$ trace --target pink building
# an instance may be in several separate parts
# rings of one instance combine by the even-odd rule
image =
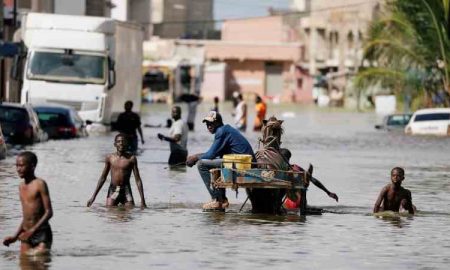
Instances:
[[[228,99],[234,91],[239,91],[245,95],[251,95],[256,94],[280,101],[312,102],[312,79],[305,70],[299,68],[296,64],[301,62],[303,54],[303,45],[293,38],[296,30],[283,23],[282,17],[278,16],[228,21],[224,22],[222,28],[222,41],[205,41],[205,51],[207,60],[227,63],[225,95]]]

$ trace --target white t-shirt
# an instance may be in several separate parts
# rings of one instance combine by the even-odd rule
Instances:
[[[235,109],[235,124],[238,126],[247,124],[246,123],[246,115],[244,115],[244,111],[245,101],[240,101],[242,102],[239,102]]]
[[[180,141],[177,143],[185,149],[187,149],[188,129],[187,125],[186,125],[182,119],[179,119],[173,123],[169,131],[169,136],[171,137],[173,137],[178,134],[182,135]]]

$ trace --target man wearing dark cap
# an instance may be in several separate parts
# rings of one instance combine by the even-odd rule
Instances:
[[[248,154],[253,156],[253,160],[255,160],[253,151],[247,139],[236,129],[228,125],[224,125],[220,114],[212,110],[203,120],[209,132],[214,135],[214,142],[206,153],[202,153],[194,155],[188,157],[186,164],[191,167],[197,163],[197,167],[207,189],[211,196],[212,201],[203,205],[203,210],[221,210],[228,207],[229,203],[225,195],[225,189],[216,189],[211,187],[210,169],[219,168],[221,167],[223,154]]]

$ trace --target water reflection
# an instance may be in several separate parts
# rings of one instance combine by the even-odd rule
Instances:
[[[51,261],[51,255],[43,256],[26,256],[24,255],[19,257],[19,265],[21,270],[45,270],[49,269],[49,265]]]
[[[383,217],[378,216],[377,218],[381,220],[386,223],[398,228],[408,227],[412,221],[413,219],[413,217],[404,217],[397,215],[398,216],[394,215],[390,216],[381,216]]]
[[[108,207],[105,206],[101,207],[91,207],[91,211],[95,212],[99,217],[104,218],[108,220],[108,222],[115,223],[117,222],[124,223],[130,222],[134,220],[133,214],[135,211],[139,211],[141,210],[138,206],[132,207],[119,206],[115,207]]]
[[[384,222],[388,223],[395,227],[400,228],[406,227],[410,226],[415,216],[408,213],[406,212],[401,212],[386,211],[382,212],[374,213],[373,216],[383,221]],[[416,211],[415,215],[420,215],[420,213]]]
[[[107,188],[102,189],[93,207],[86,209],[84,199],[91,195],[103,166],[105,154],[114,151],[112,144],[115,133],[91,136],[79,140],[53,141],[37,144],[27,148],[38,154],[37,176],[47,179],[56,215],[51,220],[55,239],[51,262],[31,260],[19,261],[19,250],[0,247],[0,270],[29,269],[45,269],[63,265],[65,269],[89,269],[94,266],[98,269],[147,269],[152,265],[174,269],[279,269],[296,269],[301,262],[309,262],[300,266],[307,269],[421,269],[429,267],[445,269],[448,264],[448,251],[450,218],[449,205],[450,139],[422,138],[373,131],[372,114],[354,114],[320,111],[303,111],[299,108],[295,118],[284,119],[285,132],[283,146],[291,150],[293,163],[302,165],[310,163],[315,164],[315,175],[340,196],[339,204],[331,201],[320,190],[312,188],[308,191],[308,203],[323,209],[321,216],[299,216],[298,211],[282,216],[252,215],[248,201],[242,212],[238,212],[245,199],[245,191],[237,198],[229,191],[231,205],[226,213],[202,213],[202,203],[210,199],[196,168],[168,168],[169,149],[161,145],[155,134],[166,130],[148,129],[144,131],[147,143],[138,158],[148,209],[104,208]],[[414,202],[420,210],[415,217],[373,218],[372,208],[379,191],[389,180],[389,169],[398,164],[405,167],[407,175],[405,187],[411,190]],[[0,226],[2,232],[14,232],[22,215],[17,190],[19,180],[15,171],[15,159],[12,155],[22,150],[13,150],[5,160],[0,161]],[[214,138],[202,127],[189,134],[189,152],[194,153],[205,151]],[[151,113],[143,116],[143,122],[158,122],[169,109],[158,105],[152,105]],[[257,146],[258,133],[246,132],[252,146]],[[224,121],[231,124],[231,116],[224,110]],[[133,194],[138,194],[132,178]],[[275,107],[268,115],[277,115]],[[117,241],[121,246],[115,247]]]

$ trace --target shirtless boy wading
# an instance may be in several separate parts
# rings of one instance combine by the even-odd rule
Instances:
[[[131,173],[133,171],[141,199],[141,207],[146,207],[144,196],[143,187],[139,172],[137,165],[137,160],[135,156],[127,152],[128,143],[125,134],[118,134],[115,138],[114,146],[115,146],[118,152],[106,155],[105,165],[95,191],[91,199],[86,203],[89,208],[95,200],[98,193],[105,182],[110,170],[111,172],[111,183],[108,192],[106,206],[116,206],[120,204],[127,206],[134,206],[134,201],[131,190],[130,179]]]
[[[53,214],[51,202],[47,185],[45,181],[36,177],[34,173],[37,162],[37,158],[34,153],[28,151],[20,153],[16,160],[16,169],[20,178],[24,179],[19,188],[20,199],[22,207],[23,217],[22,222],[14,236],[6,237],[3,242],[6,247],[18,240],[21,240],[21,254],[34,255],[44,254],[51,248],[52,242],[52,231],[48,222]]]
[[[381,211],[389,211],[398,212],[402,210],[408,211],[409,214],[415,214],[415,207],[412,202],[411,192],[401,186],[404,179],[404,168],[396,167],[391,170],[391,183],[387,185],[382,189],[374,206],[373,212],[377,213]]]

